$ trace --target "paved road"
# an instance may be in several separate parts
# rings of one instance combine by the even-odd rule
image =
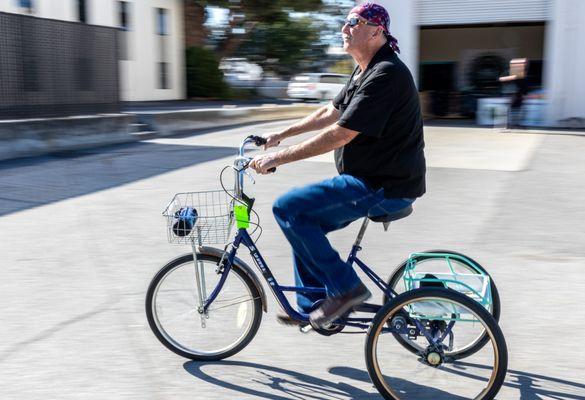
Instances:
[[[327,338],[313,334],[303,335],[274,322],[275,304],[272,299],[257,337],[242,353],[221,363],[194,364],[174,355],[158,343],[147,326],[143,309],[144,293],[151,277],[166,261],[188,249],[167,244],[161,211],[174,192],[217,188],[217,173],[234,155],[234,147],[245,134],[270,132],[284,124],[274,123],[59,155],[0,163],[0,323],[0,399],[379,399],[365,372],[362,335],[339,335]],[[503,304],[501,323],[510,351],[509,374],[498,400],[585,399],[585,355],[581,343],[585,321],[585,185],[585,137],[565,135],[506,134],[483,129],[435,127],[427,129],[428,194],[416,203],[414,215],[396,223],[387,234],[376,225],[366,233],[364,259],[384,275],[412,251],[441,247],[467,252],[489,269],[498,284]],[[254,189],[265,232],[259,245],[281,283],[292,281],[289,251],[269,211],[274,198],[291,187],[335,174],[330,154],[279,169],[275,176],[259,177]],[[347,250],[359,227],[355,224],[331,236],[338,248]]]

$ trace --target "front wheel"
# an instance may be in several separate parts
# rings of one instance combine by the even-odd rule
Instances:
[[[365,350],[367,369],[372,381],[384,398],[394,400],[468,399],[483,400],[493,399],[503,384],[507,369],[507,348],[502,332],[492,315],[479,304],[463,294],[445,288],[421,288],[401,294],[384,305],[376,315],[367,335]],[[465,344],[479,332],[485,332],[487,337],[485,345],[464,362],[449,357],[449,353],[457,349],[460,343]],[[398,332],[408,335],[420,350],[415,354],[403,351],[403,347],[394,336]]]
[[[204,361],[218,360],[234,355],[248,345],[259,328],[262,316],[262,301],[260,293],[250,278],[237,264],[232,265],[221,291],[211,305],[206,313],[202,312],[200,296],[205,300],[214,291],[224,272],[218,268],[221,259],[214,255],[198,254],[196,264],[192,254],[187,254],[170,262],[161,269],[152,280],[148,289],[146,299],[146,312],[149,325],[159,341],[169,349],[179,355],[193,360]],[[199,284],[197,284],[197,275],[199,275]]]

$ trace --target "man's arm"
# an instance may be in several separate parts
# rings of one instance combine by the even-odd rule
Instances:
[[[334,107],[332,103],[331,103],[318,109],[314,112],[281,132],[282,139],[294,136],[299,134],[322,129],[336,122],[340,115],[338,110]]]
[[[518,79],[518,76],[514,75],[509,75],[511,76],[504,76],[499,78],[499,81],[502,82],[509,82]]]
[[[340,114],[338,110],[334,107],[332,103],[329,104],[318,109],[306,117],[282,131],[276,134],[267,136],[268,142],[265,148],[277,146],[284,139],[308,132],[322,129],[336,122]]]
[[[308,158],[322,154],[341,147],[350,142],[360,133],[343,127],[333,123],[329,127],[319,134],[301,143],[275,153],[261,155],[256,157],[251,162],[249,166],[259,173],[266,174],[272,168],[284,164]]]

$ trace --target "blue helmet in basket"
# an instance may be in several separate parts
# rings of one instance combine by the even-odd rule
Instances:
[[[172,230],[175,235],[181,237],[187,236],[193,228],[197,220],[198,214],[195,208],[187,207],[183,207],[176,211],[173,221]]]

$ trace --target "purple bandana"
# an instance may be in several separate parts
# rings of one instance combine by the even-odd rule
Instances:
[[[366,2],[354,7],[350,12],[360,15],[363,18],[372,23],[379,25],[384,31],[387,37],[389,45],[395,52],[400,53],[397,39],[392,36],[389,31],[390,19],[389,15],[385,8],[377,4],[369,2]]]

